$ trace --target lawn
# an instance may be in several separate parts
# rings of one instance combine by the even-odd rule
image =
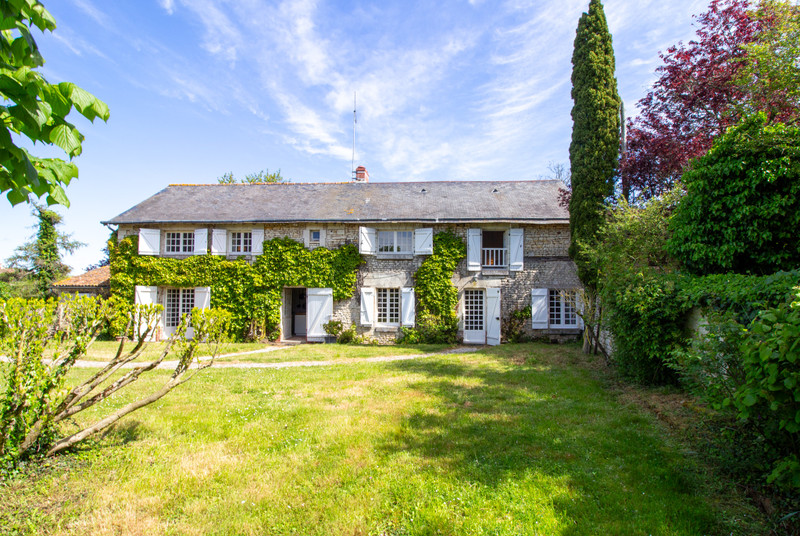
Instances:
[[[416,345],[412,346],[396,345],[387,346],[369,345],[307,344],[289,346],[255,343],[223,343],[219,349],[220,361],[226,363],[264,363],[298,361],[345,361],[357,358],[367,358],[383,356],[416,355],[440,351],[449,347],[445,345]],[[120,343],[113,341],[96,341],[83,359],[98,361],[110,361],[116,353]],[[150,343],[137,362],[152,361],[163,351],[164,342]],[[207,345],[199,345],[198,356],[209,356],[209,351]],[[127,343],[126,349],[132,348],[132,343]]]
[[[26,467],[0,487],[0,525],[13,534],[179,534],[442,535],[749,534],[759,532],[759,515],[670,436],[656,418],[608,387],[600,367],[587,364],[577,347],[528,344],[386,363],[363,363],[295,369],[210,369],[155,404],[129,416],[114,431],[72,453],[51,460],[48,467]],[[160,371],[154,378],[135,386],[140,395],[168,376]],[[128,399],[121,395],[108,403],[119,407]]]

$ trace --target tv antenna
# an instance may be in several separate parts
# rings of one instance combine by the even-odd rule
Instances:
[[[352,159],[351,162],[351,177],[354,181],[356,177],[355,172],[355,164],[354,166],[355,158],[356,136],[356,126],[357,122],[356,107],[356,92],[354,91],[353,131]]]

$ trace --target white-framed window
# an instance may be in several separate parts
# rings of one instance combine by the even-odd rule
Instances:
[[[577,295],[575,290],[564,290],[550,289],[548,297],[549,313],[549,323],[551,327],[578,327],[578,316],[575,310]]]
[[[177,327],[180,323],[181,319],[184,314],[190,315],[195,305],[195,288],[166,288],[165,313],[165,326],[169,328]]]
[[[312,245],[319,245],[321,241],[321,230],[319,229],[313,229],[309,230],[309,243]]]
[[[413,253],[413,231],[386,231],[378,230],[378,253],[386,253],[409,254]]]
[[[376,318],[378,324],[400,324],[400,288],[378,288],[376,291],[376,304],[377,314]]]
[[[230,232],[231,242],[230,253],[252,253],[252,232],[247,231],[243,232]]]
[[[190,232],[165,232],[165,253],[194,253],[195,237],[194,231]]]

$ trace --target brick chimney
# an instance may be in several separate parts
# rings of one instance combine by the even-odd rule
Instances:
[[[369,174],[364,166],[358,166],[355,171],[355,182],[369,182]]]

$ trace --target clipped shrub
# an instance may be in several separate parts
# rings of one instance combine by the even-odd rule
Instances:
[[[525,327],[529,322],[531,318],[531,307],[527,306],[513,311],[503,320],[502,327],[502,337],[505,342],[514,343],[526,342],[529,338],[525,331]]]
[[[401,342],[408,344],[443,344],[454,345],[458,343],[457,335],[458,329],[458,320],[456,314],[440,316],[427,313],[422,313],[417,316],[416,326],[414,328],[404,327],[401,328],[402,334]]]
[[[364,338],[358,335],[355,325],[351,325],[345,329],[342,322],[334,320],[322,325],[325,332],[332,336],[336,337],[336,342],[340,344],[360,344],[364,342]]]

